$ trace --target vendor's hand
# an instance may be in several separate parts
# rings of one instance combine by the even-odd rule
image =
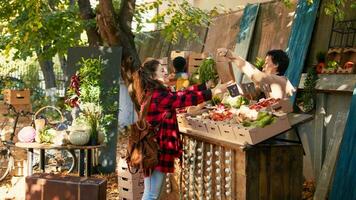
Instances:
[[[227,91],[227,87],[233,83],[234,82],[230,81],[228,82],[223,84],[220,82],[214,87],[216,88],[211,89],[213,97],[214,96],[218,94],[225,93]]]
[[[217,49],[217,56],[224,57],[231,59],[231,60],[236,58],[238,56],[234,55],[234,53],[232,51],[226,48],[221,48]]]

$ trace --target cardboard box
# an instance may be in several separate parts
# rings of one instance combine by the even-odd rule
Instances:
[[[141,199],[144,189],[144,177],[142,171],[140,171],[134,174],[132,174],[129,172],[127,164],[125,159],[121,158],[120,158],[118,162],[118,169],[117,167],[118,179],[119,199],[132,200]]]
[[[221,83],[225,83],[231,81],[235,82],[235,79],[231,63],[227,62],[216,62],[216,69],[218,74],[221,81]]]
[[[129,172],[127,164],[125,159],[121,158],[120,159],[118,163],[117,171],[118,177],[122,177],[129,180],[138,180],[143,179],[143,173],[140,171],[134,174],[133,174]]]
[[[273,123],[262,128],[258,128],[244,127],[240,124],[235,124],[224,122],[218,122],[211,120],[206,119],[202,120],[205,125],[206,130],[202,129],[196,128],[195,122],[200,120],[193,120],[187,116],[187,121],[193,125],[189,127],[184,127],[185,133],[189,130],[189,134],[198,135],[203,135],[210,138],[214,140],[226,141],[234,144],[243,145],[248,144],[253,145],[259,143],[283,132],[290,129],[291,127],[286,114],[282,114],[284,115],[279,116],[277,121]],[[180,124],[178,124],[180,131],[181,129]]]
[[[219,139],[230,142],[231,141],[235,141],[236,139],[234,131],[235,124],[226,123],[224,122],[220,122],[219,124],[218,122],[219,131],[220,129],[220,134]]]
[[[142,188],[143,190],[144,186],[144,180],[142,176],[142,179],[135,179],[131,180],[127,178],[123,177],[120,177],[119,175],[118,180],[118,186],[121,187],[125,188],[129,188],[133,189],[134,188]]]
[[[182,114],[177,114],[177,119],[178,127],[180,132],[186,132],[187,129],[191,129],[192,127],[192,126],[188,121],[186,117],[187,115],[184,113],[180,113]]]
[[[331,74],[336,73],[337,70],[335,69],[329,69],[323,68],[321,73],[324,74]]]
[[[219,138],[221,135],[219,127],[217,122],[210,120],[206,120],[206,125],[207,131],[209,136],[212,137]]]
[[[188,128],[189,126],[191,130],[196,130],[203,133],[207,133],[206,122],[205,124],[204,120],[189,116],[186,117],[188,122]]]
[[[343,74],[353,74],[355,70],[353,69],[355,68],[350,68],[344,69],[339,67],[336,72],[336,73]]]
[[[264,111],[263,110],[269,111],[280,112],[280,111],[284,113],[289,113],[293,112],[293,106],[290,101],[289,99],[281,99],[277,101],[278,102],[270,106],[260,110]]]
[[[20,105],[18,104],[26,105],[30,104],[30,90],[27,89],[23,90],[17,90],[5,89],[3,90],[4,98],[4,102],[11,105]]]
[[[140,200],[142,197],[143,193],[143,189],[137,190],[137,188],[129,188],[119,187],[119,199],[126,200]]]
[[[288,120],[287,115],[284,115],[279,117],[277,121],[273,123],[262,128],[254,128],[244,127],[240,125],[234,126],[234,131],[236,140],[235,141],[236,144],[244,145],[247,144],[253,145],[261,142],[279,134],[291,128],[290,124]]]

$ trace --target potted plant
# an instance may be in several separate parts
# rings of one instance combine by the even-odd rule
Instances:
[[[326,63],[326,53],[324,52],[318,52],[316,56],[317,62],[316,68],[316,72],[319,74],[323,72],[323,70],[326,66],[325,61]]]
[[[258,57],[256,57],[256,60],[254,64],[256,68],[260,70],[261,72],[265,63],[265,59]]]
[[[304,83],[304,89],[302,93],[300,98],[297,101],[297,105],[302,112],[307,113],[313,110],[315,106],[315,101],[316,93],[315,89],[316,83],[318,79],[316,71],[316,68],[312,67],[309,67],[307,71],[307,75],[305,80]]]
[[[101,77],[103,68],[102,64],[102,60],[100,59],[89,59],[83,60],[78,64],[82,65],[76,74],[72,76],[71,81],[70,87],[67,92],[67,104],[73,109],[79,110],[79,116],[80,120],[85,122],[89,128],[89,133],[90,137],[89,144],[92,145],[96,145],[103,141],[105,137],[105,127],[113,121],[113,117],[109,114],[104,114],[103,109],[102,103],[99,97],[103,94],[102,88]]]

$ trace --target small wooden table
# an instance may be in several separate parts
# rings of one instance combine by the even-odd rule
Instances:
[[[30,143],[26,143],[18,142],[14,145],[17,147],[22,148],[27,150],[27,155],[28,163],[27,161],[28,169],[28,175],[32,175],[33,167],[33,150],[35,149],[39,149],[40,151],[39,161],[39,165],[41,172],[45,172],[45,152],[46,150],[55,149],[59,150],[63,149],[70,150],[79,150],[78,170],[81,177],[86,176],[86,177],[91,176],[92,172],[92,151],[96,149],[99,149],[105,146],[104,144],[100,145],[92,146],[86,146],[66,145],[62,145],[64,146],[58,145],[48,144]],[[86,164],[84,159],[85,155],[85,151],[87,151],[86,156]]]

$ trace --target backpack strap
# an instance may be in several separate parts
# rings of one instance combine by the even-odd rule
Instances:
[[[136,127],[140,130],[139,135],[139,140],[140,140],[147,135],[145,134],[146,135],[141,135],[142,131],[146,130],[148,128],[148,124],[145,118],[148,112],[148,109],[150,105],[152,97],[152,93],[147,94],[147,92],[146,91],[147,96],[143,99],[141,108],[139,113],[138,114],[138,121],[136,123]]]
[[[152,97],[152,93],[150,92],[146,92],[146,96],[147,95],[143,100],[141,104],[142,105],[139,113],[138,114],[139,120],[144,120],[145,116],[146,117],[148,110],[149,107],[151,102]],[[148,93],[150,94],[147,94]]]

